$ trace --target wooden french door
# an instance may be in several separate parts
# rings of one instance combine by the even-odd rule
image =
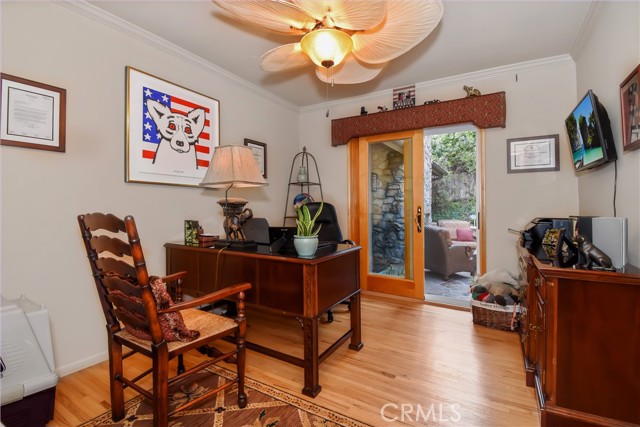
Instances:
[[[360,276],[362,289],[424,300],[424,259],[423,214],[424,184],[423,131],[417,130],[354,139],[349,144],[350,183],[349,210],[350,232],[362,248],[360,255]]]

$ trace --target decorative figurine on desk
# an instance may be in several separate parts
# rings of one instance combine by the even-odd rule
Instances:
[[[368,114],[368,113],[364,106],[362,106],[360,111],[360,115],[364,115]]]
[[[579,252],[584,256],[585,262],[582,266],[588,269],[598,269],[615,271],[615,269],[612,264],[610,257],[592,243],[588,239],[585,235],[580,234],[575,237],[576,244],[577,243]],[[594,262],[599,267],[593,267]]]

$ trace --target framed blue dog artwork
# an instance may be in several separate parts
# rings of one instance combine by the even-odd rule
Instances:
[[[220,124],[220,105],[219,101],[130,67],[126,67],[127,82],[126,93],[126,153],[125,182],[132,182],[190,186],[198,186],[204,177],[212,157],[214,147],[219,146]]]

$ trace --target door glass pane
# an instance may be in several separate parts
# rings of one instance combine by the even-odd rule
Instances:
[[[405,171],[409,171],[411,153],[411,139],[401,139],[373,143],[369,144],[369,221],[370,226],[369,233],[369,273],[393,276],[401,278],[411,278],[412,274],[408,265],[408,254],[411,254],[411,232],[405,233],[411,226],[411,194],[410,175],[405,176]]]
[[[429,226],[425,230],[425,280],[425,296],[427,300],[447,304],[468,307],[471,296],[469,291],[473,276],[477,270],[478,232],[477,224],[478,198],[477,161],[478,154],[477,132],[470,126],[435,130],[424,138],[425,200],[425,223]],[[466,247],[465,257],[458,258],[453,263],[450,255],[455,254],[442,245],[439,233],[446,232],[453,245]]]

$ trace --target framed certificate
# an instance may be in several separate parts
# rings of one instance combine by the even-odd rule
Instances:
[[[61,152],[65,151],[66,89],[64,89],[6,74],[1,75],[1,111],[0,144],[5,145]]]
[[[554,135],[550,135],[531,137],[507,139],[507,149],[508,173],[528,172],[559,171],[559,134]]]
[[[258,163],[261,173],[264,178],[267,178],[267,144],[249,139],[244,139],[244,145],[249,147],[252,151],[255,158]]]

